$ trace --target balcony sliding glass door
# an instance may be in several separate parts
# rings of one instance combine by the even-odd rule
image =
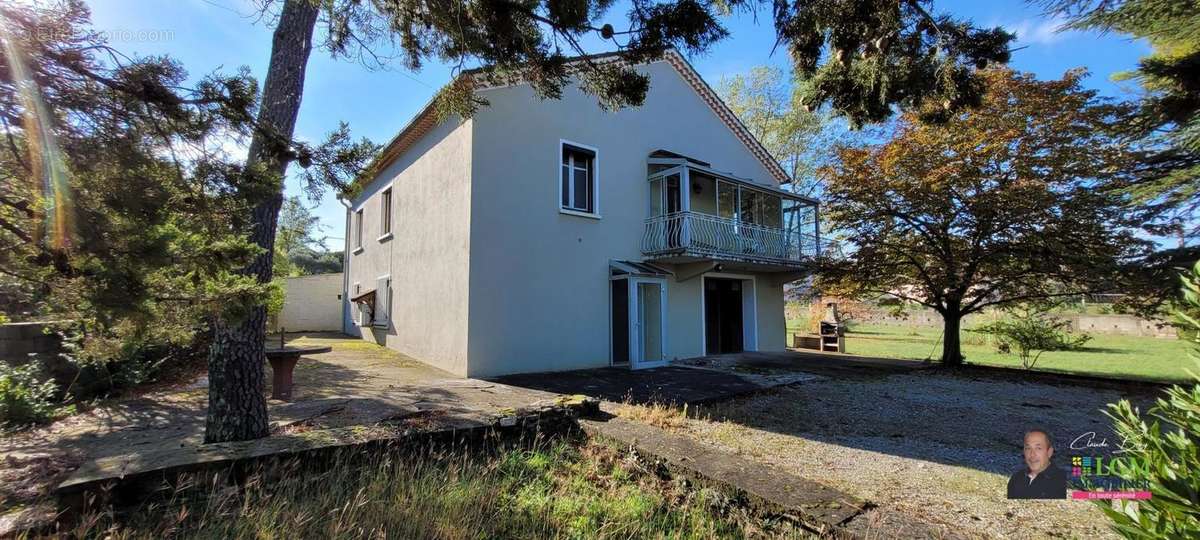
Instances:
[[[649,215],[643,240],[643,251],[647,253],[683,252],[694,251],[700,256],[727,255],[745,259],[757,258],[800,262],[805,257],[816,255],[816,201],[716,173],[707,168],[689,162],[669,167],[654,164],[649,179]]]

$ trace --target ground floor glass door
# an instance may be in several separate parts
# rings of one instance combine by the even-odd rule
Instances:
[[[666,365],[666,282],[659,278],[628,277],[611,280],[612,340],[612,364],[617,365],[627,364],[634,369]]]
[[[636,354],[634,356],[634,368],[648,367],[665,364],[665,304],[666,297],[664,283],[660,280],[635,280],[637,284],[636,295],[636,307],[638,312],[635,321]]]

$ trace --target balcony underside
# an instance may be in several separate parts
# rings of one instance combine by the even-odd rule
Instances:
[[[719,252],[710,252],[702,250],[681,248],[674,250],[645,254],[645,260],[653,263],[677,265],[711,262],[721,264],[725,272],[791,273],[807,271],[810,267],[809,261],[765,258],[757,255],[741,257],[733,253]]]

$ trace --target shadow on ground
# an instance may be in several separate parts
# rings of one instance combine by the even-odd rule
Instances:
[[[516,409],[553,396],[546,393],[458,377],[429,366],[391,350],[342,334],[289,334],[287,343],[331,345],[332,352],[302,358],[296,368],[292,402],[268,400],[268,412],[274,433],[392,422],[417,417],[455,419],[487,418],[505,409]],[[0,439],[0,507],[33,500],[85,460],[202,444],[207,405],[207,380],[202,378],[188,385],[107,404],[47,426]],[[267,384],[266,393],[270,395],[271,368],[264,366]]]

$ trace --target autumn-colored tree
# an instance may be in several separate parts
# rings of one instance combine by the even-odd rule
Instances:
[[[817,282],[824,293],[859,296],[892,295],[935,309],[944,319],[943,363],[950,365],[962,364],[959,328],[963,316],[989,308],[1110,288],[1123,262],[1145,254],[1147,243],[1133,235],[1134,221],[1123,208],[1121,196],[1095,187],[1130,173],[1128,149],[1104,128],[1128,111],[1102,100],[1081,87],[1082,71],[1067,72],[1061,80],[1042,81],[1007,69],[991,69],[984,74],[987,88],[980,107],[959,113],[942,125],[921,124],[913,112],[901,116],[895,137],[879,145],[839,148],[839,162],[823,169],[827,224],[843,238],[847,255],[825,265]]]

